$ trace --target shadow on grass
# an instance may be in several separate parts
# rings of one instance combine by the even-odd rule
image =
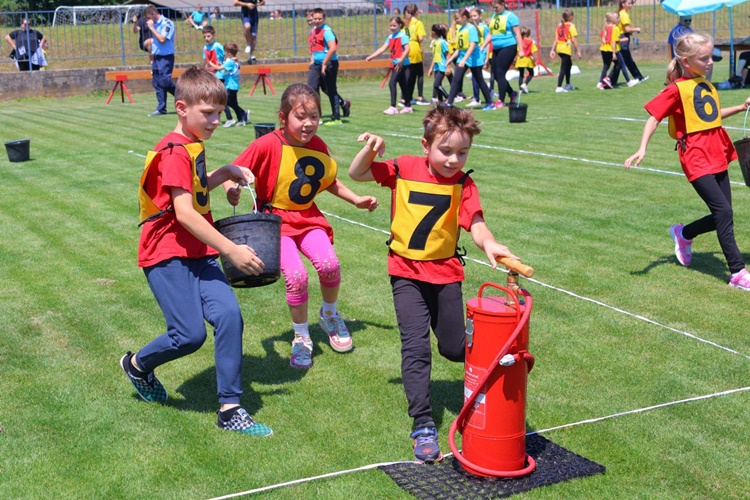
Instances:
[[[464,401],[464,381],[462,379],[453,381],[443,380],[431,380],[430,385],[430,399],[433,419],[436,425],[441,426],[445,417],[446,410],[456,415],[460,412]],[[402,385],[402,378],[391,378],[388,383]],[[403,411],[407,412],[407,407],[404,405]]]
[[[718,252],[699,252],[692,254],[692,262],[689,269],[697,271],[722,281],[727,281],[728,277],[728,270],[726,262],[722,254]],[[630,275],[637,276],[646,275],[653,269],[660,265],[681,266],[674,255],[669,256],[653,261],[641,270],[635,271],[631,271]]]

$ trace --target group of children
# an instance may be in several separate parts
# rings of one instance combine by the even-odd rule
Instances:
[[[337,308],[342,269],[333,246],[333,230],[314,200],[325,190],[358,208],[371,211],[378,207],[377,197],[356,194],[337,178],[338,166],[324,141],[317,136],[321,113],[320,95],[307,84],[293,84],[284,91],[278,113],[281,128],[252,142],[232,163],[208,173],[203,143],[217,127],[228,100],[228,90],[213,73],[193,67],[178,78],[175,99],[178,124],[148,155],[139,191],[142,230],[137,259],[166,319],[166,332],[135,353],[124,354],[119,363],[141,399],[164,403],[168,394],[153,371],[160,366],[196,351],[206,341],[206,321],[213,327],[219,406],[217,425],[221,429],[262,436],[273,434],[269,426],[256,422],[240,404],[243,322],[239,304],[215,259],[220,253],[245,274],[259,275],[265,266],[250,247],[233,243],[213,228],[209,191],[223,184],[229,204],[237,205],[244,185],[254,183],[259,201],[281,217],[281,265],[293,330],[290,366],[305,370],[313,366],[308,317],[308,277],[300,253],[311,261],[320,279],[322,302],[317,319],[335,352],[348,352],[354,347],[351,335]],[[391,190],[391,232],[387,261],[402,349],[401,374],[413,424],[414,456],[419,462],[434,462],[442,459],[430,402],[431,328],[442,356],[457,363],[464,359],[465,331],[461,284],[465,275],[456,249],[462,227],[495,268],[500,257],[519,258],[494,238],[485,221],[476,185],[465,167],[474,137],[481,131],[472,112],[438,104],[425,113],[421,155],[375,161],[385,153],[385,139],[366,131],[356,139],[365,143],[348,168],[349,177],[358,182],[373,181]],[[728,163],[737,156],[720,120],[750,107],[750,97],[742,105],[721,109],[717,90],[704,78],[711,68],[712,38],[694,33],[678,40],[667,74],[668,86],[645,107],[649,114],[639,150],[624,162],[626,169],[643,161],[648,143],[661,120],[668,117],[685,175],[709,208],[710,214],[687,225],[675,224],[669,229],[679,264],[690,266],[693,237],[715,230],[731,271],[730,286],[750,292],[750,277],[734,238]],[[432,226],[424,228],[424,205],[437,196],[448,200]],[[402,41],[397,63],[402,66],[410,48]],[[470,33],[463,48],[476,48],[477,42]],[[472,69],[466,53],[459,62]],[[443,29],[431,30],[436,41]],[[456,95],[453,87],[446,100]]]

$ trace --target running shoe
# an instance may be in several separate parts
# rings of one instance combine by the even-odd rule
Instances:
[[[527,84],[526,85],[525,83],[520,85],[520,88],[523,93],[528,94],[529,92],[529,90]]]
[[[482,103],[479,101],[473,99],[465,106],[468,108],[483,107]]]
[[[629,87],[633,87],[639,84],[640,82],[640,80],[636,79],[632,79],[627,82],[627,86]]]
[[[430,102],[423,98],[418,98],[415,102],[414,100],[414,104],[419,105],[429,105],[430,103]]]
[[[493,106],[497,109],[504,108],[506,107],[506,104],[502,101],[496,101]]]
[[[609,77],[605,77],[602,81],[603,84],[606,89],[613,89],[614,87]]]
[[[483,108],[482,106],[482,111],[493,111],[496,109],[495,105],[491,104],[486,104]]]
[[[576,89],[572,84],[566,84],[564,88],[564,89],[568,91],[572,91]]]
[[[328,336],[330,345],[334,351],[341,352],[345,352],[350,351],[353,347],[352,339],[349,331],[343,319],[338,312],[329,315],[323,313],[321,307],[319,321],[319,325]]]
[[[290,366],[299,369],[309,369],[313,366],[312,355],[313,345],[311,340],[305,341],[302,336],[295,334],[295,337],[292,343],[292,350],[290,360]]]
[[[338,120],[332,120],[324,123],[323,125],[326,126],[333,126],[342,125],[343,123],[340,119]]]
[[[729,283],[730,286],[746,291],[750,291],[750,272],[748,272],[746,268],[741,271],[733,275],[732,276]]]
[[[555,92],[558,93],[566,93],[568,92],[565,88],[561,87],[556,87]]]
[[[350,115],[351,105],[351,101],[348,99],[344,99],[341,105],[343,117],[349,117]]]
[[[513,92],[511,93],[510,104],[512,105],[516,104],[518,100],[519,96],[519,92]]]
[[[404,114],[413,113],[413,108],[409,106],[407,107],[405,107],[399,111],[399,114]]]
[[[223,128],[229,128],[233,126],[237,123],[237,120],[233,119],[229,119],[231,120],[228,120],[224,123]]]
[[[410,436],[414,441],[414,453],[416,460],[422,463],[433,463],[441,461],[443,457],[439,447],[437,430],[434,424],[429,424],[415,430]]]
[[[267,437],[272,435],[273,431],[269,426],[257,422],[250,416],[246,410],[240,407],[232,415],[228,421],[224,421],[221,417],[220,412],[218,412],[217,425],[222,430],[232,431],[254,436]]]
[[[166,390],[152,371],[144,375],[143,377],[135,375],[132,368],[131,359],[133,355],[129,350],[120,360],[120,365],[131,382],[139,396],[145,401],[150,402],[166,403],[168,396]]]
[[[391,115],[399,114],[399,111],[397,107],[394,107],[392,106],[383,111],[384,114]]]
[[[606,90],[606,88],[602,82],[598,82],[596,85],[596,88],[600,90]]]
[[[675,255],[679,263],[684,266],[688,266],[691,264],[692,256],[691,248],[692,240],[687,240],[682,237],[682,233],[684,226],[682,223],[670,226],[670,235],[675,244]]]

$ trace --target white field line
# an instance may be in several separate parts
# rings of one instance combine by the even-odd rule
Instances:
[[[595,423],[607,420],[651,411],[672,406],[745,392],[750,390],[750,386],[740,388],[669,402],[617,413],[601,417],[589,419],[526,433],[526,436],[537,435],[576,426]],[[398,464],[415,463],[411,461],[395,461],[367,465],[347,470],[338,471],[310,477],[298,479],[245,491],[213,498],[209,500],[221,500],[246,496],[271,490],[338,476],[356,472],[374,469],[379,467]],[[446,453],[445,457],[453,456],[453,453]]]
[[[612,117],[605,117],[603,118],[621,121],[628,121],[644,123],[648,120],[645,119],[637,118],[621,117],[614,116]],[[723,127],[727,130],[733,130],[744,131],[745,129],[741,127],[737,127],[729,126],[724,125]],[[659,123],[662,124],[667,124],[666,120]]]

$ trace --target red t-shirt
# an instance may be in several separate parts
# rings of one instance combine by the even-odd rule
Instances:
[[[644,106],[648,113],[656,119],[660,121],[667,117],[672,116],[679,134],[685,136],[685,149],[678,146],[679,157],[683,171],[690,182],[704,175],[720,173],[728,169],[728,163],[737,158],[736,151],[732,142],[724,128],[720,127],[693,133],[686,136],[685,116],[678,88],[675,84],[669,84],[661,92]],[[676,81],[688,80],[688,78],[681,78]]]
[[[272,198],[279,172],[282,152],[282,145],[289,145],[281,130],[276,130],[272,133],[267,134],[254,141],[234,160],[233,164],[249,168],[255,176],[255,189],[258,200],[258,205],[269,202]],[[314,202],[309,209],[298,211],[273,208],[272,212],[282,217],[281,235],[295,237],[316,228],[324,229],[333,244],[333,230]],[[328,154],[328,149],[325,143],[315,135],[304,147],[309,149]]]
[[[138,251],[138,267],[148,267],[168,259],[176,257],[192,259],[218,255],[217,251],[199,240],[177,221],[174,211],[169,211],[157,219],[145,222],[142,227]],[[186,149],[179,146],[163,150],[151,168],[146,183],[146,192],[151,196],[157,207],[172,208],[171,188],[177,187],[193,193],[193,176],[190,157]],[[170,143],[191,143],[189,139],[172,131],[155,146],[155,151],[159,151]],[[214,223],[210,212],[203,216],[210,224]]]
[[[388,263],[388,269],[389,275],[418,280],[435,284],[446,284],[464,281],[464,270],[458,258],[454,256],[449,258],[430,261],[418,261],[405,258],[389,250]],[[442,184],[457,184],[464,175],[463,171],[450,178],[432,175],[429,170],[427,157],[402,156],[397,158],[399,174],[404,179]],[[464,182],[459,210],[459,224],[465,231],[470,231],[471,223],[475,214],[483,215],[477,187],[473,180],[469,177]],[[377,183],[392,190],[391,207],[395,206],[394,198],[397,178],[393,159],[382,162],[373,162],[372,167],[372,173]]]

